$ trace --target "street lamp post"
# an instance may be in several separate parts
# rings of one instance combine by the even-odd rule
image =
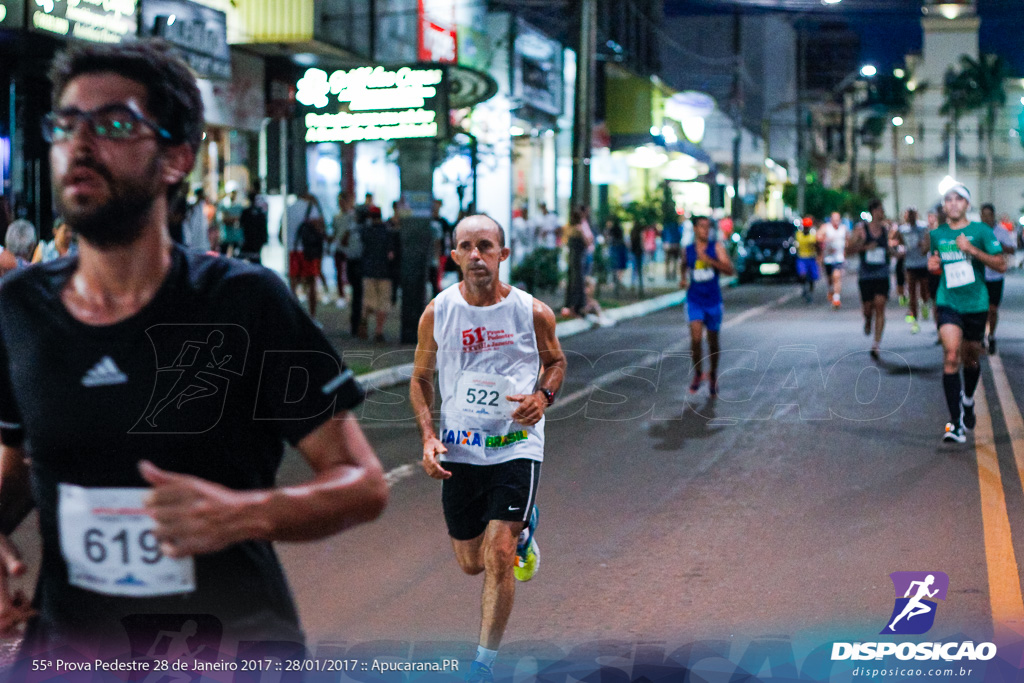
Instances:
[[[844,98],[844,112],[849,104],[850,118],[850,146],[851,150],[850,159],[850,183],[851,193],[855,195],[859,192],[859,177],[857,168],[859,136],[857,126],[856,102],[851,94],[849,101],[846,94],[848,88],[862,78],[871,78],[877,73],[877,69],[872,65],[864,65],[859,69],[849,74],[833,89],[833,93],[842,93]]]

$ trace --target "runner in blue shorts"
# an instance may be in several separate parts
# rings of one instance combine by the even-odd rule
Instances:
[[[718,336],[723,316],[723,304],[719,279],[720,274],[732,275],[735,271],[723,242],[709,240],[710,228],[710,218],[696,215],[692,220],[694,233],[694,242],[686,247],[681,270],[680,288],[687,289],[687,311],[690,327],[692,355],[694,366],[694,378],[689,388],[691,395],[698,391],[702,382],[707,378],[710,396],[717,396],[717,371],[719,344]],[[703,338],[705,328],[707,332],[710,375],[703,375]]]

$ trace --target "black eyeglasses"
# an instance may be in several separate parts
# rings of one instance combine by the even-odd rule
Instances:
[[[42,120],[42,136],[48,143],[61,143],[70,139],[80,123],[86,123],[90,132],[98,138],[113,140],[129,140],[138,138],[141,130],[140,123],[153,130],[157,137],[165,141],[170,141],[173,137],[167,130],[143,116],[133,108],[124,104],[111,104],[89,112],[82,111],[75,108],[68,108],[48,113]]]

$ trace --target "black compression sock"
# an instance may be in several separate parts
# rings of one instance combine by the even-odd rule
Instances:
[[[976,389],[980,378],[980,365],[973,366],[975,367],[964,366],[963,370],[964,388],[964,395],[968,398],[973,398]]]
[[[947,374],[943,373],[943,389],[953,425],[959,425],[960,421],[961,407],[960,409],[961,381],[959,373]]]

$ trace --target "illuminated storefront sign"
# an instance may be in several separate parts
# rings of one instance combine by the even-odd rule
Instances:
[[[23,26],[23,16],[24,0],[0,0],[0,29],[15,29]]]
[[[31,26],[34,30],[88,41],[115,43],[136,34],[138,18],[137,14],[138,0],[31,0],[29,6],[31,14]]]
[[[418,60],[425,62],[458,63],[458,34],[454,26],[454,5],[451,0],[418,0]]]
[[[558,117],[562,112],[562,51],[560,43],[550,38],[520,19],[516,25],[516,36],[514,46],[512,92],[513,98],[541,111]]]
[[[715,100],[709,95],[695,91],[686,91],[674,95],[664,103],[664,116],[679,121],[684,134],[689,141],[699,144],[703,139],[705,131],[705,119],[715,111]]]
[[[307,107],[323,111],[307,112],[304,117],[307,142],[352,142],[356,141],[446,137],[447,133],[447,81],[444,69],[409,67],[394,69],[377,66],[335,71],[331,74],[319,69],[309,69],[296,84],[296,101]]]
[[[145,0],[142,10],[143,33],[163,38],[177,47],[193,70],[201,77],[227,79],[231,78],[231,60],[227,37],[227,22],[225,13],[187,0]]]

